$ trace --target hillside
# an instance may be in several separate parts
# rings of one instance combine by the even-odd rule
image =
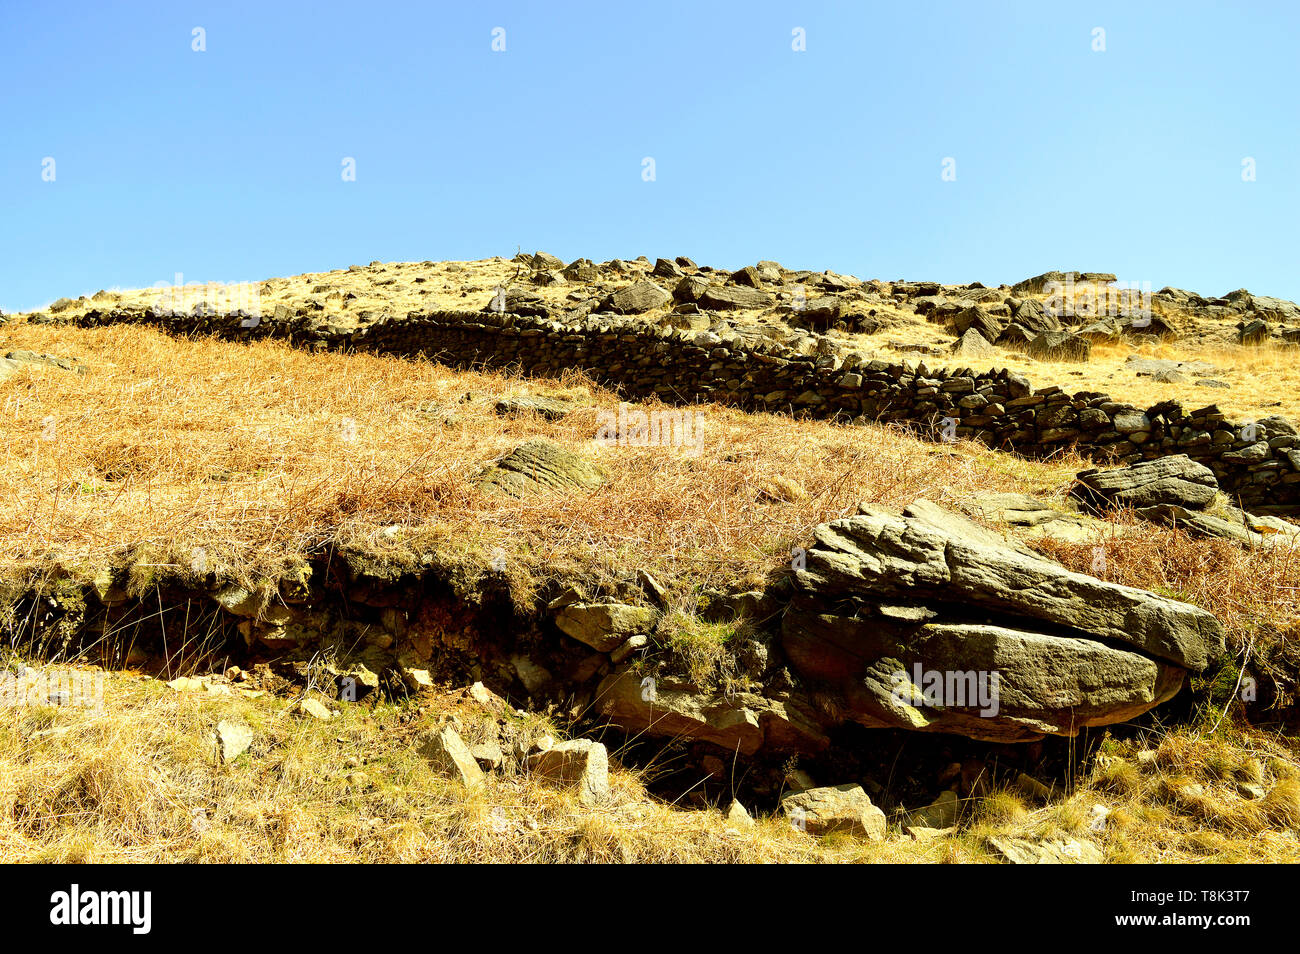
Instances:
[[[1286,377],[1296,306],[1242,292],[1211,300],[1173,289],[1152,294],[1149,317],[1067,314],[1050,282],[1104,286],[1108,276],[1049,276],[998,289],[871,281],[762,264],[728,274],[681,260],[564,263],[540,253],[510,261],[384,264],[262,282],[250,289],[103,292],[0,323],[4,501],[0,506],[0,579],[9,690],[32,685],[43,703],[12,707],[0,723],[0,847],[8,860],[1026,860],[1296,860],[1300,815],[1293,632],[1300,614],[1292,516],[1298,395]],[[1001,674],[1000,712],[962,703],[890,696],[892,667]],[[44,673],[74,681],[104,672],[102,706],[67,705]]]

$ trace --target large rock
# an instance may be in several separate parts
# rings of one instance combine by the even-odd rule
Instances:
[[[479,488],[491,493],[502,493],[518,497],[537,492],[549,491],[593,489],[604,483],[604,473],[598,466],[545,439],[535,439],[526,442],[490,465],[478,474],[474,481]]]
[[[653,626],[657,613],[656,609],[617,603],[573,603],[559,609],[555,617],[556,626],[567,635],[601,652],[609,652],[615,650],[633,635],[649,633]]]
[[[837,786],[808,789],[785,796],[781,801],[782,808],[794,827],[813,835],[842,832],[872,840],[880,840],[885,836],[887,825],[883,811],[874,805],[860,785],[846,784]]]
[[[1211,470],[1183,455],[1173,455],[1110,470],[1092,469],[1080,472],[1071,494],[1085,507],[1097,510],[1152,507],[1160,505],[1171,505],[1191,510],[1202,510],[1213,501],[1218,491],[1217,480]],[[1140,427],[1138,423],[1120,422],[1121,415],[1116,415],[1116,427]]]
[[[618,290],[606,298],[602,305],[604,309],[621,313],[639,313],[653,310],[672,300],[672,295],[659,285],[648,280],[641,280]]]
[[[860,515],[826,523],[815,529],[816,545],[806,553],[806,568],[795,573],[799,588],[825,605],[837,600],[859,600],[869,604],[902,599],[943,606],[947,618],[955,622],[977,622],[991,617],[1032,622],[1045,633],[1110,641],[1199,673],[1223,650],[1223,632],[1217,620],[1205,610],[1151,593],[1072,572],[1049,560],[1014,548],[999,536],[953,514],[944,514],[937,507],[913,504],[901,514],[865,504]]]
[[[749,692],[726,693],[701,689],[683,681],[637,675],[625,669],[605,677],[596,690],[596,703],[612,722],[627,731],[643,732],[652,737],[687,738],[714,744],[726,750],[748,756],[760,751],[815,751],[826,748],[829,741],[809,705],[793,697],[781,701]]]
[[[817,600],[801,599],[793,601],[784,618],[783,644],[792,666],[804,677],[834,688],[851,719],[867,727],[953,733],[992,742],[1032,741],[1048,734],[1071,736],[1082,728],[1128,720],[1173,696],[1183,683],[1183,669],[1096,641],[980,623],[921,622],[909,625],[860,605],[853,615],[818,612]]]
[[[751,310],[769,307],[775,300],[769,293],[742,286],[709,286],[699,296],[697,300],[702,307],[714,310]]]

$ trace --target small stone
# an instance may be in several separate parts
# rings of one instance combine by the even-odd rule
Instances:
[[[608,800],[610,795],[608,783],[608,755],[605,745],[586,739],[577,739],[557,744],[543,752],[538,753],[529,757],[528,766],[532,774],[550,781],[564,784],[577,790],[580,803],[586,806],[596,805]]]
[[[754,827],[755,823],[752,817],[742,804],[738,800],[733,800],[726,814],[726,822],[730,827],[741,828],[750,828]]]
[[[426,759],[441,774],[460,781],[469,788],[475,788],[484,784],[485,776],[472,752],[453,727],[447,726],[440,729],[426,731],[417,739],[416,752]]]
[[[223,760],[228,763],[233,761],[250,748],[254,737],[252,729],[243,723],[223,719],[217,726],[217,735]]]
[[[323,721],[328,721],[333,717],[331,711],[323,704],[317,700],[313,699],[305,699],[299,702],[295,710],[301,714]]]

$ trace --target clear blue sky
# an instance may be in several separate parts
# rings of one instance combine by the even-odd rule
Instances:
[[[1297,3],[685,3],[89,2],[54,4],[5,0],[0,5],[0,308],[17,311],[104,288],[149,286],[183,272],[187,281],[244,281],[384,260],[469,259],[543,248],[566,259],[688,255],[703,263],[732,268],[763,259],[866,277],[1011,282],[1052,268],[1113,271],[1122,279],[1221,294],[1234,288],[1300,299],[1300,15]],[[356,159],[356,182],[342,181],[343,157]],[[492,28],[505,28],[505,52],[492,51]],[[194,27],[206,30],[206,52],[192,51]],[[1256,181],[1242,182],[1243,158],[1255,159]],[[944,158],[955,158],[956,181],[941,179]],[[806,31],[806,52],[791,49],[796,26]],[[643,158],[655,159],[655,181],[642,180]],[[44,158],[55,159],[55,181],[42,181]],[[1094,52],[1094,27],[1105,29],[1105,52]]]

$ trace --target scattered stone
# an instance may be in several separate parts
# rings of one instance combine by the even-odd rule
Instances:
[[[587,739],[577,739],[557,744],[543,752],[532,755],[528,760],[529,770],[536,776],[577,789],[580,803],[585,806],[599,805],[609,800],[610,796],[608,781],[608,754],[604,745]]]
[[[297,705],[294,711],[306,716],[322,721],[328,721],[334,717],[329,708],[319,701],[314,699],[303,699]]]
[[[495,411],[503,416],[516,417],[526,414],[534,413],[547,420],[559,420],[575,409],[576,404],[570,400],[547,397],[524,396],[520,397],[503,398],[495,404]]]
[[[960,813],[960,802],[955,792],[945,791],[930,805],[912,812],[908,817],[907,826],[937,829],[949,829],[956,826]]]
[[[1037,842],[1019,838],[1001,837],[991,837],[988,843],[1002,859],[1013,864],[1100,864],[1103,860],[1103,854],[1097,846],[1087,840],[1065,839],[1047,839]]]
[[[493,771],[501,768],[505,761],[505,755],[500,745],[494,741],[484,741],[470,747],[470,752],[477,763],[484,771]]]
[[[218,723],[217,730],[217,736],[222,758],[226,763],[232,762],[251,747],[254,736],[252,729],[243,723],[230,720],[223,720]]]
[[[726,821],[728,825],[735,828],[746,829],[753,828],[755,823],[751,815],[738,800],[733,800],[726,814]]]
[[[476,788],[486,783],[486,778],[473,753],[452,726],[445,726],[439,729],[428,730],[417,737],[416,752],[424,758],[441,774],[460,781],[468,788]]]

